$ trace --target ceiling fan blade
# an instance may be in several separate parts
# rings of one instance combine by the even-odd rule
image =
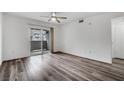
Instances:
[[[56,20],[59,24],[61,22],[56,18]]]
[[[67,17],[57,17],[55,18],[63,19],[67,19]]]

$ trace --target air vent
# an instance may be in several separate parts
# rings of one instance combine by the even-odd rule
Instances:
[[[83,18],[82,20],[79,20],[79,23],[83,23],[84,22]]]

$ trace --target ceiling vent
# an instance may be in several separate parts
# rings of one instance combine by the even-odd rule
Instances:
[[[85,21],[83,19],[78,21],[79,23],[83,23]]]

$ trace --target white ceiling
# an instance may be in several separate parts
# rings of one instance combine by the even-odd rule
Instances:
[[[59,20],[62,22],[59,24],[62,24],[73,21],[78,19],[85,18],[92,16],[95,16],[104,13],[102,12],[57,12],[56,15],[59,16],[64,16],[68,18],[65,20]],[[50,23],[58,24],[60,23],[54,22],[48,22],[48,18],[44,18],[39,16],[51,16],[51,12],[7,12],[8,14],[20,16],[33,19],[42,21]]]

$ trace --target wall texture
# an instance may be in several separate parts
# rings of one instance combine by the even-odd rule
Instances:
[[[2,13],[0,11],[0,66],[2,62]]]
[[[3,34],[2,32],[3,39],[2,47],[3,46],[2,52],[3,60],[8,60],[22,57],[26,57],[30,55],[30,34],[29,27],[28,23],[31,23],[40,25],[50,26],[54,27],[55,31],[54,36],[54,51],[61,51],[72,54],[92,59],[97,60],[104,62],[111,63],[112,61],[112,47],[111,28],[111,19],[116,17],[123,16],[124,16],[124,13],[107,13],[96,16],[90,17],[85,19],[84,22],[79,24],[78,21],[77,21],[62,25],[63,26],[57,25],[52,25],[39,21],[37,21],[20,17],[4,14],[3,15]]]
[[[61,30],[59,36],[60,40],[59,42],[61,46],[59,46],[60,50],[67,53],[73,54],[79,56],[88,58],[101,61],[104,62],[111,63],[112,61],[112,46],[111,29],[111,19],[119,16],[123,16],[124,14],[124,13],[106,13],[96,16],[90,17],[85,19],[83,23],[78,23],[78,21],[66,24],[65,24],[60,28]]]
[[[2,43],[3,49],[3,60],[8,60],[24,57],[30,56],[30,29],[29,31],[30,26],[28,25],[29,23],[32,24],[45,25],[43,26],[55,27],[55,26],[39,21],[37,21],[29,19],[24,18],[11,15],[4,14],[3,17],[3,35],[2,33],[3,37],[3,45]]]

